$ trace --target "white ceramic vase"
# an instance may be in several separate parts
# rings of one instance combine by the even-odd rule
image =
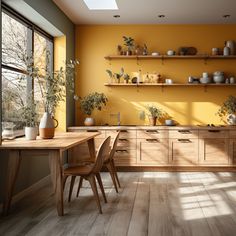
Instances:
[[[230,125],[236,125],[236,115],[234,114],[229,114],[227,117],[227,123]]]
[[[25,127],[25,138],[28,140],[36,140],[38,133],[38,127]]]
[[[90,117],[86,117],[88,118],[85,118],[84,123],[85,126],[91,126],[95,125],[95,121],[94,118]]]
[[[51,114],[47,112],[46,111],[40,121],[39,130],[40,137],[44,139],[50,139],[54,137],[55,129],[58,125],[58,121],[56,119],[52,118]],[[55,124],[56,121],[56,126]]]

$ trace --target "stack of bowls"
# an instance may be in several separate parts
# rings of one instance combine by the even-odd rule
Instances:
[[[213,81],[218,84],[220,83],[224,83],[225,82],[224,73],[225,72],[217,71],[213,73]]]
[[[209,77],[207,72],[203,72],[202,77],[201,79],[200,77],[200,83],[206,84],[211,83],[211,78]]]

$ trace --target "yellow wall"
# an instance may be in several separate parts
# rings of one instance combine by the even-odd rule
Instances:
[[[161,60],[143,60],[137,65],[135,60],[113,60],[110,65],[103,57],[110,54],[116,54],[117,45],[123,45],[122,35],[133,37],[138,44],[146,43],[150,52],[157,51],[163,54],[169,49],[177,50],[181,46],[193,46],[197,48],[199,53],[206,53],[210,54],[213,47],[218,47],[223,48],[225,40],[236,39],[236,25],[125,25],[119,26],[107,25],[105,26],[77,26],[76,31],[76,56],[80,61],[77,78],[76,91],[80,96],[84,96],[91,92],[97,91],[105,93],[109,100],[108,105],[100,112],[94,112],[93,115],[98,125],[106,123],[115,124],[116,119],[108,114],[112,113],[121,112],[121,120],[122,124],[148,124],[147,118],[145,121],[139,119],[140,111],[144,110],[144,106],[148,104],[154,104],[160,107],[181,124],[220,123],[220,119],[215,115],[219,106],[229,94],[236,94],[235,87],[208,87],[206,93],[202,87],[167,87],[162,91],[160,87],[133,88],[125,87],[107,87],[103,84],[109,80],[105,70],[110,69],[114,72],[118,72],[122,66],[128,74],[129,73],[141,69],[143,73],[150,72],[148,73],[157,72],[180,83],[185,83],[190,75],[201,77],[202,72],[224,71],[229,75],[236,75],[236,60],[209,60],[206,65],[203,60],[166,60],[163,65]],[[76,109],[76,119],[77,125],[82,124],[84,117],[81,113],[77,102]]]
[[[54,68],[55,70],[59,70],[60,68],[65,66],[66,56],[66,37],[64,36],[60,37],[56,37],[54,40]],[[58,124],[57,131],[66,131],[66,101],[62,101],[64,102],[60,102],[56,110],[55,118],[58,120]]]

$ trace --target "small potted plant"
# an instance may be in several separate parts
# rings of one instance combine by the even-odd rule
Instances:
[[[113,76],[114,76],[111,70],[107,69],[106,71],[109,77],[109,83],[108,81],[109,84],[113,83]]]
[[[95,124],[95,122],[94,118],[91,117],[92,112],[96,109],[101,111],[103,105],[104,106],[105,106],[108,100],[104,93],[93,92],[82,98],[77,96],[73,97],[80,102],[80,106],[83,113],[84,113],[89,117],[85,118],[84,124],[87,126],[91,126]]]
[[[124,44],[127,48],[126,55],[129,56],[127,55],[132,55],[132,50],[134,46],[134,39],[130,37],[123,36],[124,42]]]
[[[124,77],[124,81],[128,84],[130,79],[130,77],[126,72],[123,77]]]
[[[120,83],[120,80],[124,74],[124,70],[122,67],[119,73],[114,73],[114,76],[118,83]]]
[[[25,138],[28,140],[35,140],[38,134],[38,122],[39,118],[37,110],[37,104],[34,102],[29,102],[27,105],[23,106],[20,110],[21,116],[26,126],[25,127]]]
[[[161,109],[156,107],[157,106],[152,105],[148,105],[147,108],[149,114],[148,116],[150,125],[154,126],[156,125],[156,121],[161,118],[163,117],[163,113]]]
[[[236,97],[230,95],[223,103],[217,113],[217,115],[219,115],[222,120],[226,117],[227,123],[230,125],[236,125]]]

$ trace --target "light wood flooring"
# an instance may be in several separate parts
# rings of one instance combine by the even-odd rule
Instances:
[[[192,235],[201,236],[220,236],[232,236],[236,235],[236,173],[224,172],[217,173],[207,172],[202,173],[196,172],[131,172],[122,173],[120,171],[119,175],[122,186],[118,195],[112,186],[109,174],[104,172],[102,176],[108,200],[107,205],[102,201],[103,215],[99,214],[96,204],[93,198],[92,192],[86,181],[81,191],[79,198],[75,197],[75,190],[70,204],[65,201],[65,216],[58,217],[56,211],[51,186],[49,185],[39,190],[30,196],[23,199],[13,206],[9,217],[0,217],[0,236],[4,235],[8,236],[15,235],[44,235],[48,236],[73,235],[98,235],[123,236],[127,235],[132,236],[146,235],[155,236],[188,236]],[[67,183],[65,195],[67,200],[68,185]],[[77,182],[75,186],[77,188]]]

